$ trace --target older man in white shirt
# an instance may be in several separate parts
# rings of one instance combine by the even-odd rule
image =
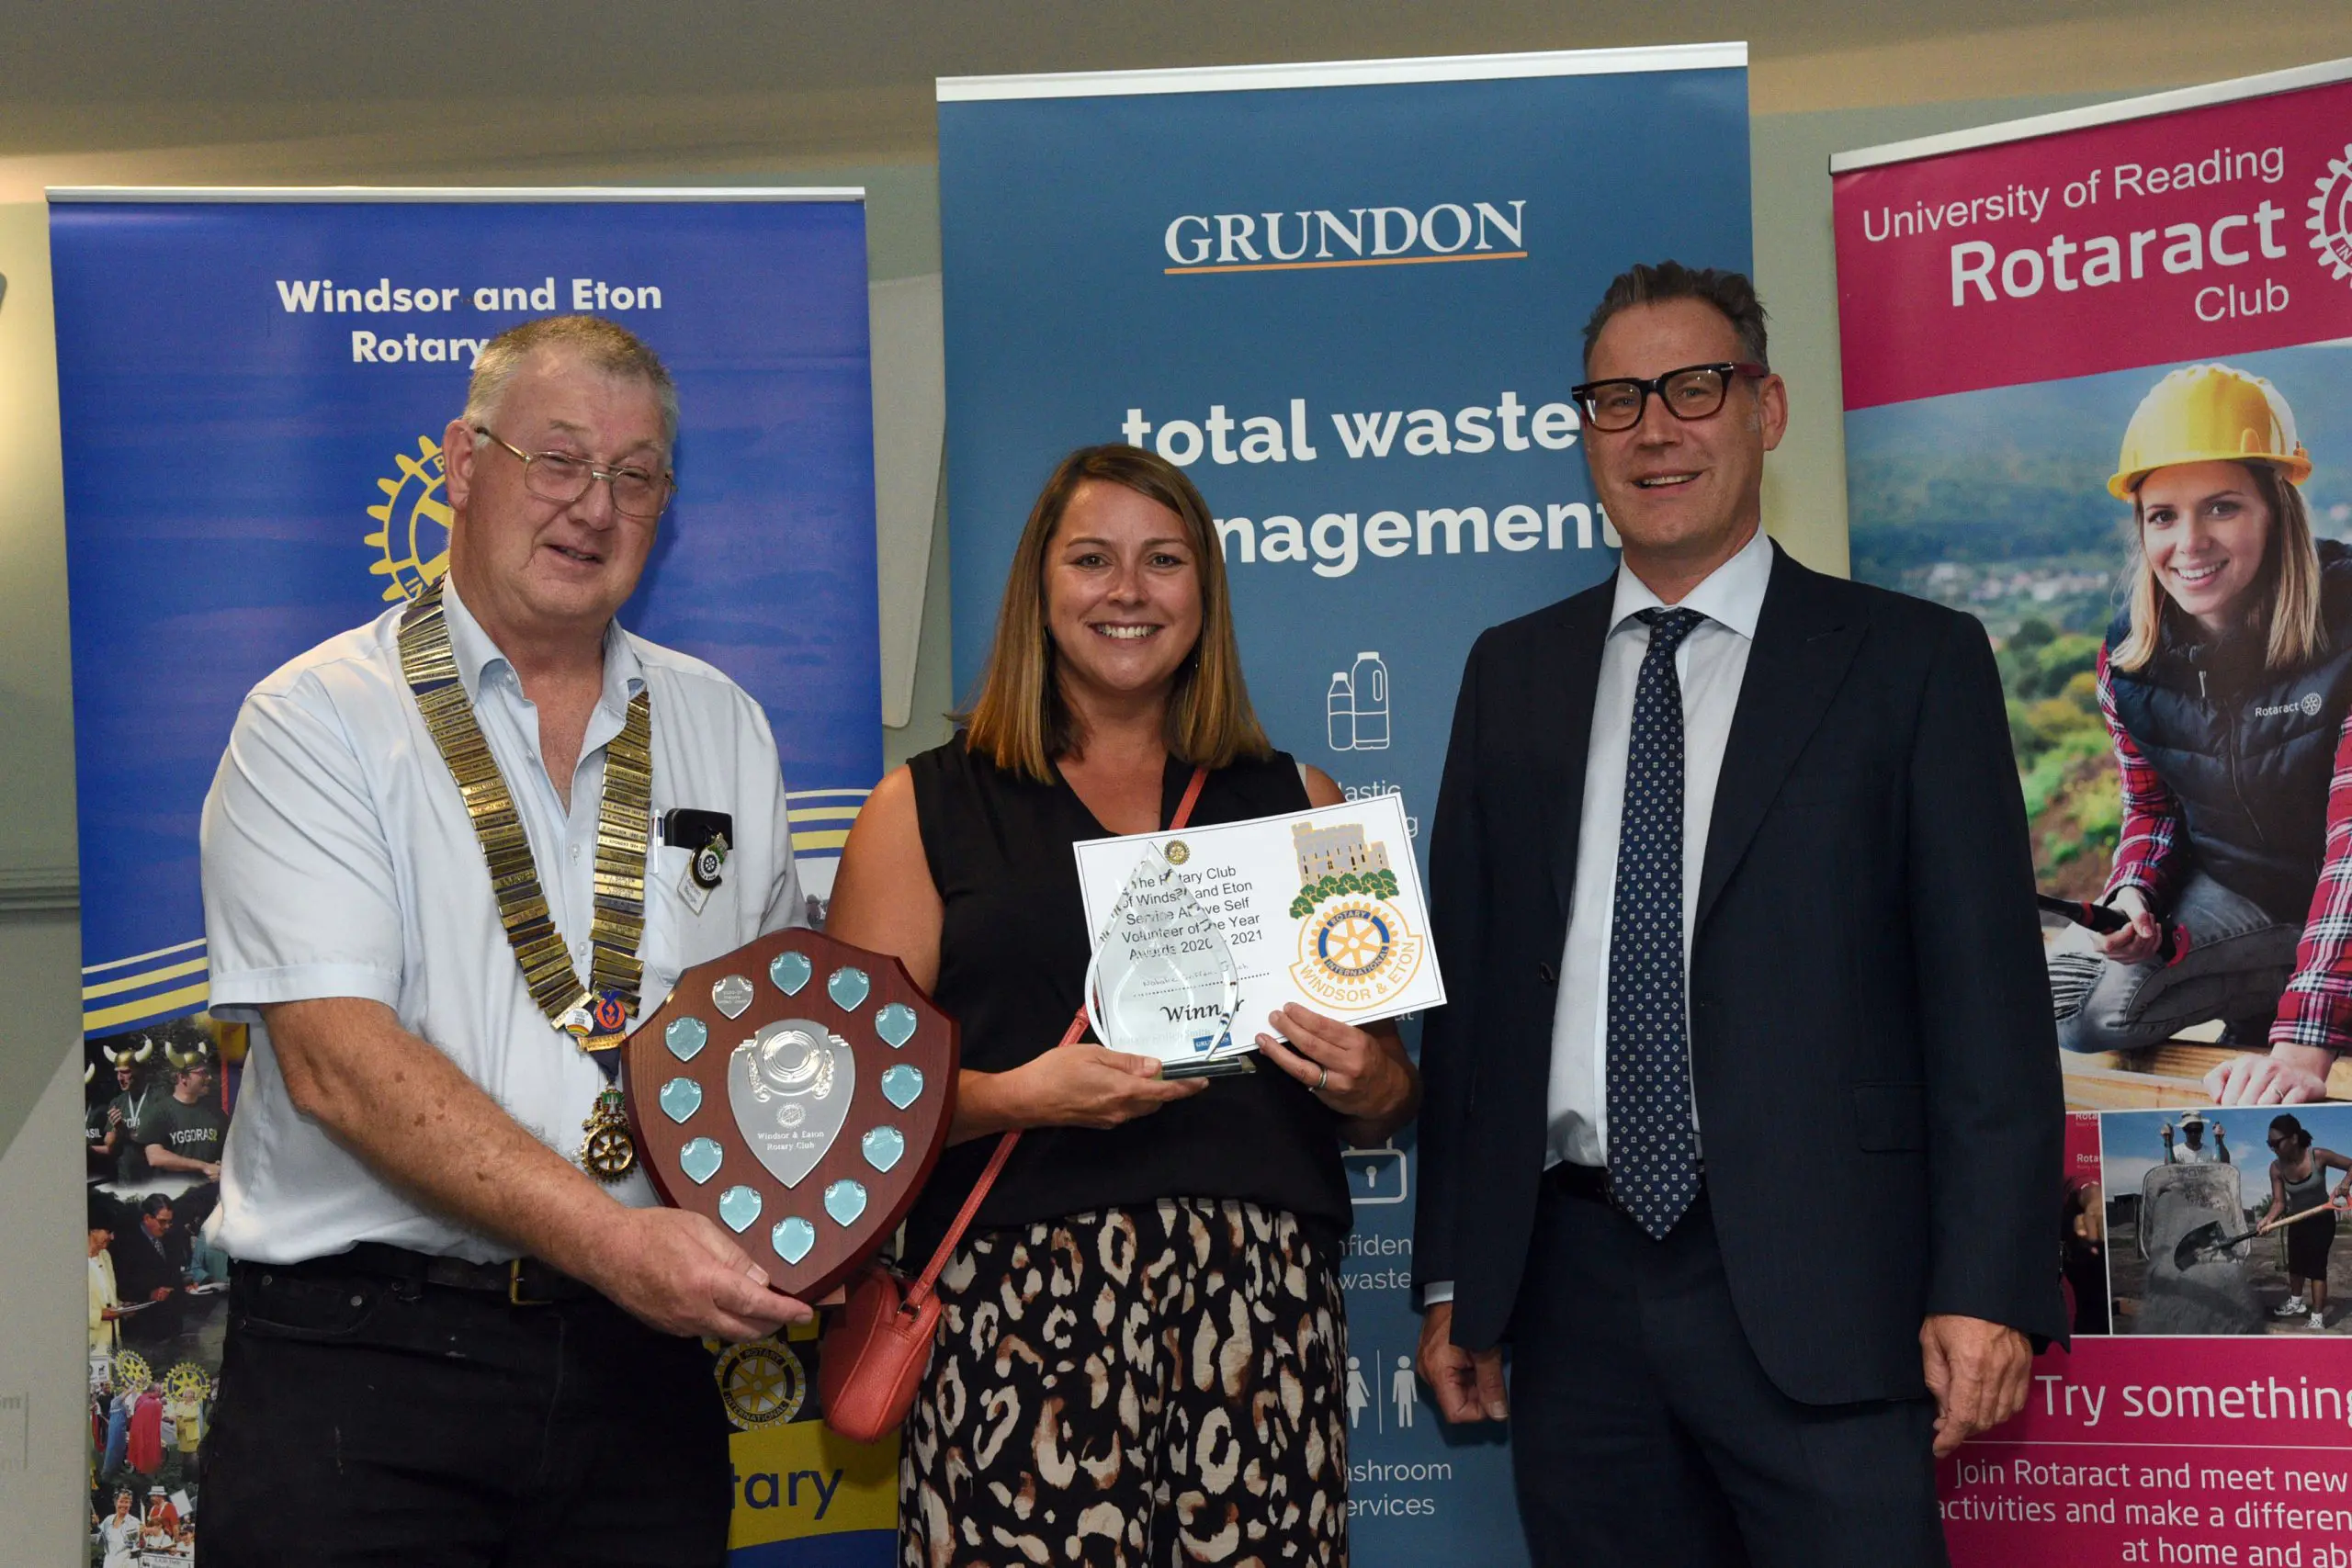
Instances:
[[[724,1420],[699,1337],[749,1338],[808,1315],[709,1220],[658,1206],[616,1122],[613,1039],[660,1005],[681,971],[801,918],[775,746],[759,705],[715,669],[627,633],[614,616],[637,585],[670,494],[676,393],[653,353],[612,322],[574,316],[526,323],[487,346],[443,445],[452,519],[449,571],[436,592],[304,653],[252,691],[204,809],[202,847],[213,1012],[254,1022],[253,1052],[225,1151],[216,1239],[238,1261],[219,1400],[206,1444],[205,1559],[214,1564],[376,1561],[718,1563],[732,1495]],[[688,877],[695,852],[723,833],[724,874],[714,890]]]

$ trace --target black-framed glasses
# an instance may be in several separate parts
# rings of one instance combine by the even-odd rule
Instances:
[[[1721,410],[1735,377],[1762,378],[1771,373],[1766,366],[1748,362],[1724,362],[1679,367],[1650,379],[1625,378],[1592,381],[1571,388],[1570,394],[1589,428],[1603,433],[1617,433],[1634,428],[1642,419],[1647,399],[1654,393],[1673,416],[1687,423],[1707,419]]]
[[[659,517],[673,489],[673,476],[666,471],[657,473],[633,467],[607,468],[574,455],[556,452],[527,453],[481,424],[470,428],[516,457],[523,463],[525,489],[540,499],[565,504],[579,501],[599,479],[608,484],[616,512],[640,522]]]

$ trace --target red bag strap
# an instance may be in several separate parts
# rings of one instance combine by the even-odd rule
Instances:
[[[1208,778],[1208,769],[1196,766],[1167,829],[1172,831],[1185,827]]]
[[[931,1259],[908,1293],[903,1303],[904,1310],[914,1310],[927,1298],[1021,1137],[1020,1128],[1002,1134],[989,1160]],[[1207,780],[1208,769],[1196,767],[1168,828],[1171,831],[1186,826]],[[1058,1044],[1064,1046],[1077,1043],[1086,1032],[1090,1018],[1082,1004]]]

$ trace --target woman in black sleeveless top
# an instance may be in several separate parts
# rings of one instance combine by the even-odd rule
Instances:
[[[2352,1188],[2352,1158],[2331,1149],[2314,1146],[2312,1133],[2292,1113],[2281,1113],[2271,1122],[2267,1140],[2274,1156],[2269,1169],[2270,1201],[2258,1224],[2267,1227],[2293,1213],[2309,1215],[2285,1227],[2288,1289],[2286,1299],[2272,1309],[2271,1316],[2282,1319],[2305,1318],[2313,1328],[2327,1328],[2329,1258],[2335,1237],[2338,1213]],[[2328,1190],[2328,1171],[2332,1168],[2348,1173],[2332,1195]],[[2331,1201],[2338,1207],[2315,1215],[2307,1213]]]
[[[1334,1264],[1351,1215],[1339,1140],[1378,1144],[1412,1114],[1419,1085],[1391,1027],[1361,1030],[1293,1008],[1258,1037],[1262,1065],[1247,1077],[1169,1081],[1155,1060],[1060,1041],[1079,1006],[1090,945],[1070,843],[1165,827],[1198,766],[1208,771],[1191,821],[1204,826],[1340,802],[1332,781],[1271,749],[1252,715],[1239,671],[1219,547],[1206,506],[1181,469],[1133,446],[1098,446],[1065,458],[1040,495],[1015,553],[992,652],[964,733],[884,780],[859,815],[839,868],[828,930],[847,941],[896,954],[960,1025],[963,1057],[953,1140],[910,1220],[908,1257],[927,1260],[1005,1130],[1027,1129],[941,1280],[942,1332],[901,1446],[901,1557],[922,1565],[1034,1561],[1171,1565],[1246,1559],[1335,1565],[1346,1562],[1345,1323]]]

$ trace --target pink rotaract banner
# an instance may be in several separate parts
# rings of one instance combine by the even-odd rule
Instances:
[[[2313,890],[2352,884],[2352,795],[2335,795],[2352,737],[2352,61],[1833,160],[1853,573],[1969,612],[1984,625],[2001,672],[2045,916],[2043,931],[2069,1120],[2067,1168],[2052,1174],[2052,1247],[2073,1302],[2072,1345],[2038,1357],[2026,1411],[1939,1465],[1946,1531],[1956,1568],[2069,1568],[2093,1562],[2352,1568],[2352,1243],[2342,1206],[2289,1214],[2344,1194],[2352,1148],[2352,1007],[2306,1000],[2352,996],[2342,904]],[[2159,957],[2120,951],[2092,925],[2128,885],[2168,933]],[[2236,837],[2273,851],[2278,881],[2256,887],[2228,863]],[[2291,1058],[2305,1065],[2291,1099],[2232,1088]],[[2298,615],[2312,633],[2300,652],[2272,652],[2246,637]],[[2250,768],[2297,745],[2310,764],[2249,790]],[[2225,823],[2203,809],[2205,780],[2230,784],[2240,816]],[[2267,943],[2267,968],[2231,957]]]
[[[2151,341],[2163,337],[2170,359],[2205,358],[2352,334],[2352,82],[2342,82],[1844,172],[1836,178],[1835,213],[1845,400],[1848,410],[2015,383],[2084,375],[2146,363]]]
[[[1947,1538],[1958,1566],[2129,1563],[2299,1564],[2305,1568],[2352,1566],[2352,1356],[2294,1354],[2292,1347],[2257,1338],[2090,1338],[2038,1358],[2026,1413],[1963,1449],[1939,1467]]]

